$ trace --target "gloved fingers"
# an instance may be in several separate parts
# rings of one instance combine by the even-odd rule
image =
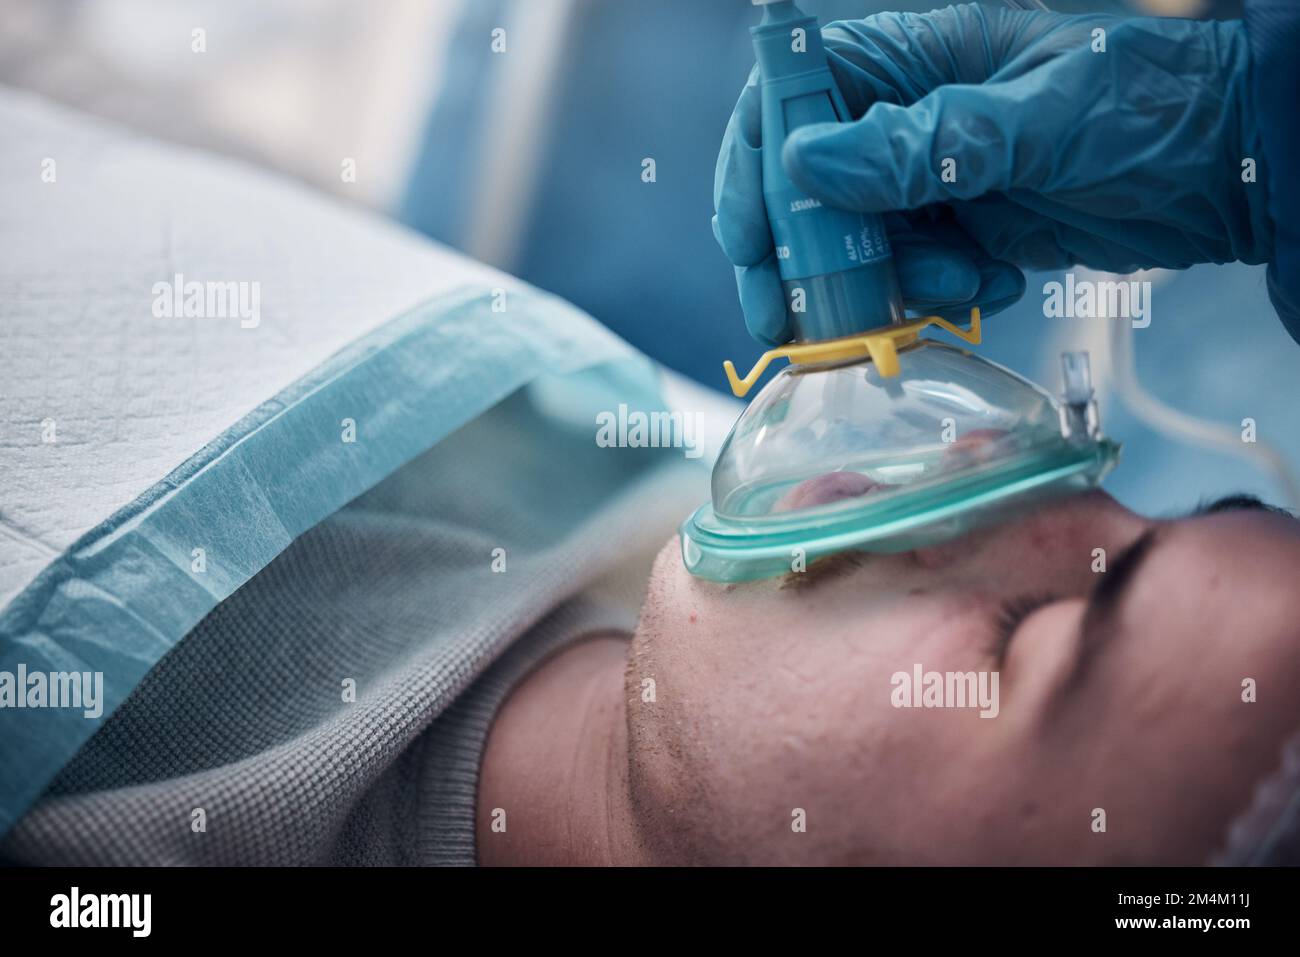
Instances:
[[[789,326],[785,305],[785,297],[774,252],[770,252],[766,258],[753,266],[736,266],[735,270],[740,302],[748,331],[757,340],[766,345],[775,346],[788,342],[794,335]]]
[[[1010,261],[1030,270],[1050,270],[1064,267],[1072,261],[1070,254],[1062,244],[1063,235],[1060,225],[1019,201],[1034,195],[1023,191],[1013,191],[1005,195],[990,195],[951,207],[951,212],[961,229],[988,257]]]
[[[1002,57],[995,59],[990,52],[1013,55],[1018,47],[1010,39],[1017,35],[1015,10],[970,4],[920,14],[908,12],[882,12],[857,20],[832,22],[823,31],[829,64],[852,116],[860,118],[875,101],[909,105],[946,83],[982,83],[1001,65]]]
[[[981,277],[980,290],[972,304],[980,307],[983,314],[992,315],[1007,308],[1022,298],[1027,288],[1026,277],[1022,270],[1012,263],[999,260],[991,260],[982,264],[980,268]]]
[[[762,165],[760,101],[756,67],[741,94],[726,129],[715,169],[714,198],[714,233],[726,256],[737,267],[755,266],[771,253],[773,247],[762,188]]]
[[[852,116],[860,118],[875,101],[909,105],[942,86],[952,84],[979,84],[996,78],[1033,47],[1046,56],[1079,45],[1100,18],[1106,26],[1115,18],[1073,17],[1046,11],[1022,10],[978,4],[963,4],[925,13],[882,12],[857,20],[831,22],[822,32],[830,66]],[[1031,70],[1035,64],[1032,58],[1018,67]]]
[[[960,304],[939,306],[934,312],[952,322],[964,322],[968,320],[971,307],[976,306],[980,308],[982,317],[992,316],[1017,302],[1023,295],[1027,286],[1024,273],[1013,264],[999,260],[989,260],[979,265],[980,281],[978,293],[969,300]]]
[[[918,208],[931,204],[966,200],[1015,187],[1034,188],[1051,172],[1055,150],[1062,140],[1053,121],[1070,115],[1064,104],[1050,102],[1055,94],[1041,92],[1028,100],[1032,110],[1027,113],[1019,83],[993,83],[976,86],[953,85],[940,88],[909,107],[877,102],[862,119],[850,124],[816,124],[797,129],[788,137],[781,154],[787,172],[798,188],[832,206],[870,212]]]
[[[916,34],[907,27],[904,13],[884,12],[856,21],[836,21],[822,29],[828,64],[852,118],[861,117],[873,103],[884,102],[905,105],[918,100],[936,86],[953,80],[931,70],[935,58],[923,54],[916,46]]]
[[[1019,300],[1025,288],[1025,278],[1018,267],[993,255],[965,230],[960,218],[947,207],[931,207],[919,213],[895,213],[885,215],[890,228],[906,306],[915,313],[938,314],[955,321],[967,321],[971,306],[979,306],[985,315],[992,315]],[[952,296],[956,283],[934,295],[924,284],[941,269],[953,271],[965,285],[965,294],[958,298]],[[905,271],[913,277],[906,281],[902,278]]]
[[[1180,269],[1202,262],[1212,262],[1221,257],[1222,236],[1199,231],[1187,222],[1164,223],[1141,217],[1124,218],[1097,213],[1105,208],[1108,197],[1100,196],[1093,202],[1073,200],[1069,203],[1032,193],[1013,192],[1008,198],[1019,213],[1001,228],[1012,231],[1019,222],[1021,229],[997,237],[1007,251],[998,255],[1040,270],[1063,268],[1075,263],[1120,274],[1153,267]]]
[[[981,276],[975,261],[963,251],[950,246],[922,240],[911,242],[894,242],[894,259],[904,304],[909,308],[919,310],[933,309],[944,305],[967,302],[979,293]]]

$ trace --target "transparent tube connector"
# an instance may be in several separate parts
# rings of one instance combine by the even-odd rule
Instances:
[[[1061,430],[1064,437],[1072,441],[1095,440],[1100,432],[1098,407],[1091,381],[1089,357],[1086,351],[1062,352],[1061,361],[1064,387],[1061,404]]]

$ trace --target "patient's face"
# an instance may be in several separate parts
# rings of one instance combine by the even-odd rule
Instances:
[[[696,861],[933,863],[1202,862],[1221,842],[1225,822],[1248,802],[1254,783],[1273,766],[1281,739],[1299,724],[1300,623],[1300,524],[1285,516],[1241,511],[1156,522],[1131,513],[1100,492],[1039,508],[1019,520],[931,549],[895,555],[827,559],[799,577],[727,586],[696,579],[684,570],[675,540],[660,553],[628,660],[628,688],[633,800],[649,844],[667,859]],[[923,705],[926,672],[997,672],[996,717],[980,717],[981,707],[900,707],[919,665]],[[1243,702],[1244,680],[1257,683],[1257,702]]]

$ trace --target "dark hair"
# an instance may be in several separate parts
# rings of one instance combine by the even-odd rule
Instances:
[[[1202,501],[1192,512],[1192,516],[1200,516],[1239,511],[1259,511],[1294,518],[1298,517],[1293,510],[1266,503],[1254,495],[1244,493],[1228,494],[1213,501]]]

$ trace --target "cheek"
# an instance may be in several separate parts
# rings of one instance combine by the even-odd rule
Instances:
[[[984,598],[923,587],[913,568],[906,588],[896,587],[890,567],[821,585],[814,594],[799,594],[770,583],[726,587],[698,581],[687,574],[675,554],[664,553],[648,604],[657,605],[638,631],[629,668],[629,715],[634,783],[640,814],[677,857],[726,863],[860,862],[896,859],[893,843],[924,844],[933,829],[930,793],[918,783],[939,784],[938,794],[956,785],[969,750],[968,715],[895,708],[893,675],[920,666],[940,671],[978,668],[987,640]],[[792,832],[791,814],[799,807],[817,827]],[[654,701],[643,701],[644,679],[654,679]],[[882,831],[873,824],[896,822]]]
[[[972,668],[967,649],[973,644],[966,632],[929,626],[912,633],[899,621],[859,630],[809,630],[780,642],[768,641],[753,654],[738,635],[727,635],[719,651],[681,670],[693,689],[676,717],[693,730],[682,752],[706,801],[707,824],[733,860],[764,862],[878,863],[911,859],[940,837],[938,796],[969,790],[972,751],[993,723],[970,712],[896,707],[894,676],[919,664],[929,671]],[[816,827],[791,836],[791,814],[799,808]]]

